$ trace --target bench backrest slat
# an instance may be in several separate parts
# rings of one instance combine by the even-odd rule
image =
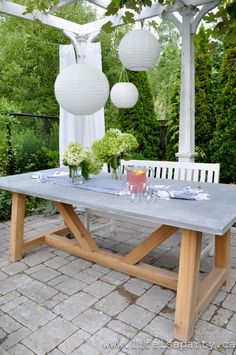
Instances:
[[[128,160],[130,161],[121,160],[121,168],[122,174],[126,173],[125,167],[130,166],[138,166],[142,167],[151,168],[151,176],[155,178],[171,179],[187,181],[218,183],[219,181],[220,164],[216,163],[215,164],[209,163],[196,163],[164,161],[137,160]]]

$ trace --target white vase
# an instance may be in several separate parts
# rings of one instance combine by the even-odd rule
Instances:
[[[126,34],[122,39],[120,43],[118,51],[119,53],[119,57],[124,67],[130,70],[135,71],[147,71],[153,68],[157,61],[159,57],[160,53],[160,45],[158,40],[153,34],[146,30],[134,30]]]
[[[110,93],[110,97],[113,104],[118,108],[131,108],[137,103],[138,99],[138,91],[135,85],[131,83],[127,82],[122,82],[115,84],[112,88]]]

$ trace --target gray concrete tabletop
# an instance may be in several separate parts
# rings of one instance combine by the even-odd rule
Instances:
[[[236,186],[224,184],[196,183],[183,181],[169,180],[163,180],[157,179],[155,183],[168,185],[170,189],[182,189],[187,186],[202,188],[210,196],[210,200],[190,200],[172,199],[166,200],[158,199],[149,205],[143,201],[138,201],[135,203],[130,203],[118,195],[91,191],[75,186],[62,186],[52,183],[40,183],[35,181],[32,177],[32,173],[28,173],[11,176],[0,177],[0,189],[16,192],[49,200],[61,202],[102,211],[108,213],[134,217],[155,222],[158,224],[164,224],[197,231],[222,235],[236,222]],[[98,179],[111,179],[110,174],[102,174],[93,178]],[[45,169],[44,173],[49,172]]]

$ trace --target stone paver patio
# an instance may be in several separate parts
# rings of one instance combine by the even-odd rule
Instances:
[[[124,354],[162,354],[169,355],[184,354],[215,355],[224,353],[236,355],[236,228],[232,228],[232,270],[230,283],[222,288],[195,326],[194,336],[189,343],[180,343],[173,338],[173,321],[176,293],[145,281],[131,277],[49,247],[40,247],[26,254],[22,261],[15,263],[9,262],[9,238],[10,222],[0,223],[0,355],[30,355],[34,354],[43,355],[48,354],[52,355],[75,354],[81,355]],[[125,253],[152,231],[145,227],[116,221],[113,233],[108,226],[94,233],[98,245],[119,253]],[[173,270],[178,266],[179,236],[169,239],[147,257],[144,261]],[[26,218],[25,235],[34,235],[61,223],[60,215],[56,215],[52,217],[36,216]],[[201,263],[201,274],[208,272],[213,262],[213,258],[206,256]],[[93,225],[97,226],[105,221],[100,218],[93,218]]]

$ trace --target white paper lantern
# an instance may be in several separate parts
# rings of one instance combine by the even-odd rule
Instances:
[[[118,108],[131,108],[137,103],[138,99],[138,91],[135,85],[131,83],[127,82],[122,82],[115,84],[112,88],[110,93],[110,97],[113,104]]]
[[[60,106],[65,110],[75,115],[89,115],[93,114],[102,108],[105,104],[109,95],[109,84],[105,74],[101,71],[90,65],[84,64],[75,64],[68,67],[59,74],[55,83],[55,96]]]
[[[146,30],[134,30],[126,34],[122,39],[119,46],[119,56],[122,63],[124,67],[130,70],[135,71],[147,71],[153,68],[159,57],[160,53],[160,45],[158,40],[153,34]]]

